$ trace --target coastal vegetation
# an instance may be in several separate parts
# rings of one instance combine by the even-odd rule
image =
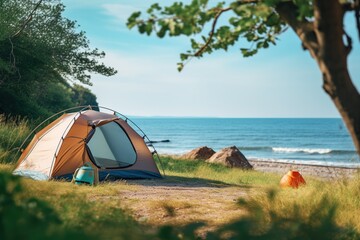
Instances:
[[[59,111],[77,105],[97,105],[96,97],[85,85],[91,85],[91,74],[98,74],[109,76],[116,74],[116,70],[101,63],[100,59],[105,56],[105,52],[90,48],[85,32],[77,30],[77,23],[64,17],[63,13],[65,6],[58,1],[47,1],[41,0],[36,2],[28,0],[0,0],[0,113],[15,116],[26,116],[31,120],[39,117],[43,118]]]

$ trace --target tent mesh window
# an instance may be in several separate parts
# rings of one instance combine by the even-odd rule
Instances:
[[[126,167],[135,163],[136,159],[136,153],[132,144],[129,138],[122,128],[118,124],[114,122],[110,122],[99,127],[97,127],[94,134],[88,143],[89,148],[94,159],[97,165],[101,167],[108,168],[117,168]]]

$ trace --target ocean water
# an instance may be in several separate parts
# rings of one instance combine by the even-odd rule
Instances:
[[[223,118],[135,118],[131,119],[147,134],[151,141],[156,141],[169,140],[169,142],[158,142],[153,144],[157,151],[161,154],[182,154],[200,146],[207,146],[212,148],[216,151],[229,146],[237,146],[244,155],[249,159],[254,159],[268,161],[274,161],[349,167],[360,167],[360,159],[356,153],[351,139],[341,119],[288,119],[282,118],[278,119]]]

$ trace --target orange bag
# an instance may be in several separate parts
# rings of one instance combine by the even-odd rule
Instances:
[[[286,175],[284,175],[280,181],[280,186],[283,187],[288,187],[297,188],[302,185],[305,185],[306,183],[304,179],[301,174],[297,171],[290,170]]]

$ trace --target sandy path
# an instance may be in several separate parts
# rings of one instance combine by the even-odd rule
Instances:
[[[242,197],[246,197],[248,191],[246,188],[223,184],[218,182],[199,180],[185,180],[180,177],[169,177],[162,180],[145,180],[129,181],[128,184],[134,186],[136,189],[129,189],[119,190],[119,197],[121,204],[136,220],[152,225],[181,225],[192,222],[206,222],[210,228],[230,221],[241,216],[244,212],[237,204],[237,200]]]

